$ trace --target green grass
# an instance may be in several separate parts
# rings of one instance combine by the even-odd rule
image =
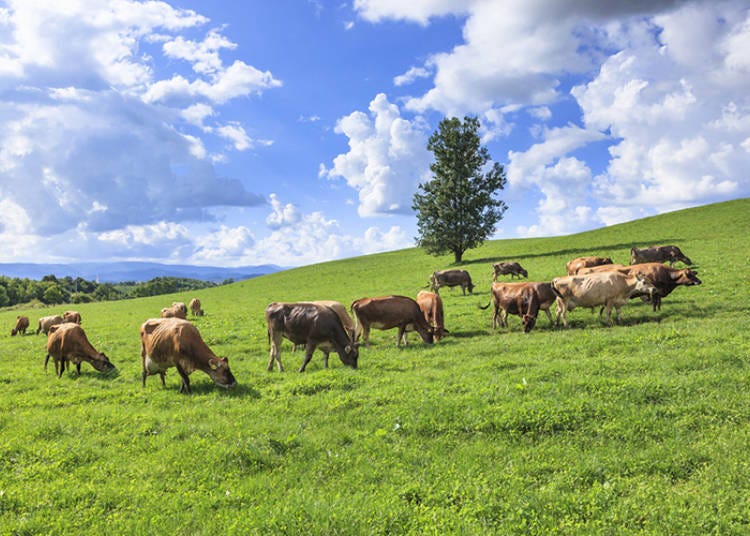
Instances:
[[[687,210],[566,237],[490,242],[465,256],[477,288],[474,296],[443,291],[449,337],[429,348],[413,333],[408,348],[395,347],[395,331],[372,331],[372,348],[361,350],[358,371],[344,367],[334,353],[327,371],[316,353],[305,374],[294,372],[304,357],[285,342],[282,358],[288,372],[266,372],[269,351],[263,311],[269,301],[335,299],[347,304],[360,297],[398,293],[414,296],[434,269],[450,267],[451,257],[434,258],[412,249],[310,266],[194,293],[78,306],[88,338],[118,366],[119,376],[105,378],[84,362],[81,377],[67,371],[60,380],[43,372],[44,336],[9,337],[16,315],[28,314],[35,330],[37,317],[69,308],[0,310],[0,425],[0,534],[550,534],[747,534],[750,530],[750,320],[748,316],[750,248],[750,199]],[[491,331],[491,311],[476,307],[488,303],[492,260],[518,260],[535,281],[563,274],[566,260],[585,254],[608,256],[627,264],[630,246],[673,242],[698,264],[703,286],[675,289],[657,313],[638,300],[623,308],[623,325],[610,328],[584,308],[570,312],[571,329],[552,329],[544,316],[529,335],[522,334],[518,317],[510,317],[510,328]],[[139,325],[174,300],[188,301],[194,295],[202,300],[207,315],[194,321],[217,355],[226,355],[240,386],[230,391],[219,389],[200,371],[191,376],[193,395],[178,394],[179,376],[171,369],[165,390],[154,376],[141,388]]]

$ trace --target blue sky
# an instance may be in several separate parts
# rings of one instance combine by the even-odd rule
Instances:
[[[481,120],[483,140],[493,159],[505,166],[509,182],[501,196],[510,206],[494,238],[510,238],[567,234],[677,209],[750,195],[750,5],[747,1],[485,0],[359,0],[340,2],[305,0],[248,1],[0,0],[0,211],[0,262],[49,262],[132,260],[231,266],[268,263],[292,266],[413,246],[417,226],[410,202],[419,182],[429,179],[427,140],[443,116],[476,115]]]

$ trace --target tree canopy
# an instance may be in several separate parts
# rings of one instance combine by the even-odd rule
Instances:
[[[430,180],[419,185],[419,190],[414,196],[412,208],[417,212],[418,235],[416,244],[435,256],[453,252],[455,263],[461,262],[464,252],[480,245],[493,234],[507,207],[506,203],[496,197],[497,192],[503,189],[507,181],[502,164],[494,163],[487,169],[490,158],[487,148],[481,145],[479,134],[480,124],[478,118],[466,116],[463,121],[457,118],[444,118],[429,139],[427,148],[434,153],[434,160],[430,165],[432,176]]]

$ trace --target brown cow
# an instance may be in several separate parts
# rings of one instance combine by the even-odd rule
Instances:
[[[265,309],[265,315],[271,347],[268,371],[272,371],[275,360],[279,371],[283,371],[283,366],[280,358],[282,337],[286,338],[296,345],[304,344],[306,348],[306,356],[298,372],[303,372],[311,359],[316,347],[320,347],[325,356],[325,363],[327,367],[328,355],[332,349],[337,352],[343,364],[357,369],[358,345],[354,343],[336,311],[330,306],[312,302],[285,303],[272,301]]]
[[[11,331],[11,336],[15,336],[18,333],[25,335],[26,330],[29,326],[30,322],[28,317],[24,316],[18,316],[15,326]]]
[[[672,245],[666,245],[664,246],[652,246],[645,248],[639,248],[635,247],[631,248],[631,265],[636,264],[655,262],[669,262],[671,268],[676,261],[682,262],[686,265],[693,265],[692,261],[682,253],[679,247]]]
[[[680,270],[668,267],[660,262],[644,263],[626,266],[616,264],[589,268],[580,271],[579,275],[604,271],[617,271],[626,275],[633,274],[638,274],[645,278],[655,286],[655,290],[652,296],[640,296],[645,301],[651,301],[654,311],[660,310],[662,298],[667,296],[679,285],[691,286],[699,285],[703,282],[697,277],[696,272],[688,268]]]
[[[62,314],[64,322],[80,324],[82,323],[80,313],[77,311],[66,311]]]
[[[528,278],[528,272],[517,262],[499,262],[493,264],[493,281],[497,281],[497,277],[500,275],[506,275],[510,274],[512,279],[515,277],[521,277]]]
[[[339,317],[345,330],[351,340],[355,340],[355,326],[351,317],[342,303],[332,300],[315,300],[317,301],[305,302],[298,302],[301,303],[312,303],[327,306],[333,309]],[[328,360],[330,352],[336,350],[330,342],[323,342],[316,347],[323,353],[323,358],[324,368],[328,368]],[[298,345],[294,343],[292,351],[296,351],[298,346]]]
[[[564,325],[567,327],[567,312],[579,306],[593,308],[597,306],[603,306],[607,313],[607,321],[611,326],[611,308],[616,308],[616,322],[620,324],[620,308],[632,297],[642,295],[650,295],[655,289],[651,283],[640,276],[632,275],[627,276],[616,271],[596,273],[586,275],[557,277],[552,280],[552,289],[557,295],[557,324],[562,315]]]
[[[530,332],[535,325],[537,316],[540,309],[545,311],[552,326],[553,320],[549,309],[556,300],[556,295],[553,291],[550,283],[538,282],[526,282],[508,283],[494,282],[491,287],[492,301],[485,306],[480,306],[483,310],[489,307],[490,303],[494,303],[493,322],[493,331],[499,323],[500,326],[508,327],[507,314],[515,314],[522,318],[525,333]]]
[[[668,296],[678,285],[693,286],[702,284],[702,281],[697,277],[696,272],[689,268],[685,268],[680,270],[668,267],[660,262],[632,264],[629,269],[630,275],[639,275],[643,277],[653,284],[656,289],[651,297],[651,301],[653,305],[653,311],[660,310],[662,298]]]
[[[70,362],[76,365],[76,372],[80,375],[82,361],[89,362],[98,372],[110,372],[116,368],[105,354],[97,351],[88,340],[83,329],[77,323],[61,323],[50,327],[46,348],[47,354],[44,363],[45,373],[50,356],[53,358],[56,374],[59,379],[66,368],[66,363]]]
[[[415,300],[405,296],[390,296],[370,298],[362,298],[353,302],[350,308],[357,320],[357,335],[362,334],[365,343],[369,348],[369,336],[371,328],[383,330],[398,328],[397,347],[403,342],[406,346],[406,330],[416,330],[425,343],[432,344],[434,340],[433,330],[429,325]]]
[[[179,305],[173,304],[172,306],[163,308],[160,312],[160,318],[171,318],[186,319],[186,310],[183,310]]]
[[[195,370],[202,370],[218,385],[225,388],[234,387],[237,383],[229,368],[227,357],[220,358],[215,355],[203,340],[197,328],[189,321],[178,318],[147,319],[141,326],[140,333],[142,348],[142,384],[145,388],[147,375],[159,374],[164,387],[167,368],[175,367],[181,378],[180,393],[191,393],[189,375]]]
[[[426,320],[433,330],[434,340],[438,341],[444,337],[445,333],[448,333],[444,326],[444,313],[442,300],[438,294],[422,290],[417,295],[416,301]]]
[[[64,319],[59,315],[52,315],[39,318],[38,323],[38,328],[36,331],[37,336],[41,331],[46,335],[48,334],[50,327],[63,323]]]
[[[586,256],[573,259],[566,263],[567,275],[578,275],[581,269],[597,266],[612,264],[612,258],[607,258],[595,256]]]
[[[189,308],[193,316],[203,316],[204,312],[201,306],[201,302],[199,298],[192,298],[189,303]]]
[[[433,292],[438,293],[440,288],[446,286],[451,288],[455,286],[460,286],[464,296],[467,288],[472,294],[474,286],[471,280],[471,277],[468,271],[460,269],[449,269],[447,270],[435,271],[430,277],[430,282],[429,284]]]

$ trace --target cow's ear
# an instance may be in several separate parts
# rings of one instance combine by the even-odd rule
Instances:
[[[55,325],[48,328],[48,334],[50,333],[54,333],[60,326],[61,325]]]
[[[211,358],[209,361],[209,365],[210,369],[215,371],[216,370],[218,369],[218,359]]]

